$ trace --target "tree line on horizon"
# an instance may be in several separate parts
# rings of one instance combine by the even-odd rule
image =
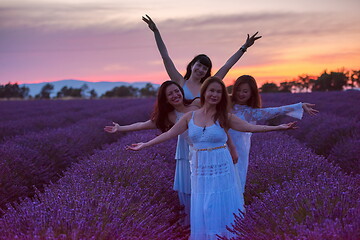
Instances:
[[[76,98],[87,98],[91,99],[102,98],[129,97],[152,97],[156,96],[157,90],[151,83],[147,83],[144,88],[137,88],[130,86],[118,86],[109,91],[107,91],[99,97],[97,93],[94,89],[89,90],[88,86],[85,84],[79,88],[75,88],[66,86],[62,87],[60,91],[57,92],[55,97],[51,97],[54,89],[54,85],[50,83],[45,84],[42,88],[40,92],[34,96],[29,96],[29,88],[24,86],[21,87],[16,83],[13,84],[9,83],[5,85],[0,85],[0,98],[13,99],[53,99]]]
[[[282,82],[278,85],[270,82],[264,84],[259,88],[261,93],[276,92],[287,92],[291,93],[302,92],[325,91],[339,91],[350,88],[360,87],[360,70],[355,70],[347,71],[344,69],[341,70],[328,72],[326,70],[319,76],[302,75],[291,81],[286,81]],[[75,88],[64,86],[56,95],[53,99],[72,98],[88,98],[92,99],[99,98],[134,97],[153,97],[157,95],[157,90],[151,83],[147,83],[146,86],[140,89],[130,86],[119,86],[115,87],[111,90],[106,92],[99,97],[94,88],[89,90],[87,85],[85,84],[79,88]],[[29,88],[25,86],[21,87],[16,83],[13,84],[9,83],[5,85],[0,85],[0,98],[11,99],[11,98],[24,99],[51,99],[51,95],[53,91],[54,87],[51,83],[48,83],[42,87],[40,93],[33,96],[29,96]],[[233,85],[227,87],[229,92],[231,92]]]
[[[282,82],[278,85],[273,83],[266,83],[261,86],[259,90],[263,93],[272,92],[290,92],[294,93],[299,92],[329,91],[339,91],[350,88],[360,87],[360,70],[347,71],[344,69],[336,71],[331,71],[329,74],[326,70],[319,76],[311,76],[306,74],[298,76],[297,78],[291,81],[286,81]]]

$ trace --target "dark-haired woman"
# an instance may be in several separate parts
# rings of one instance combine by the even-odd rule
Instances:
[[[197,55],[187,66],[186,73],[183,77],[176,68],[172,60],[169,55],[166,47],[163,41],[159,31],[156,25],[152,19],[147,15],[141,19],[148,24],[148,26],[154,33],[155,38],[157,46],[162,58],[167,72],[170,78],[171,79],[176,82],[183,87],[185,94],[185,98],[192,99],[200,96],[200,92],[201,84],[211,75],[212,63],[210,59],[207,55],[203,54]],[[228,59],[226,63],[222,66],[214,76],[218,77],[222,80],[231,68],[241,57],[247,49],[248,47],[252,46],[257,39],[261,38],[262,36],[256,37],[257,33],[252,36],[248,35],[245,44]]]
[[[302,118],[304,111],[310,115],[315,115],[318,111],[313,108],[314,104],[304,103],[300,103],[278,107],[268,108],[261,108],[261,100],[256,81],[251,75],[241,75],[235,82],[230,99],[233,107],[232,111],[236,116],[245,121],[254,124],[262,120],[268,120],[280,115],[285,115],[300,119]],[[241,132],[230,129],[229,133],[236,147],[239,156],[237,166],[242,186],[242,189],[244,192],[248,167],[251,138],[252,133],[246,132]]]
[[[277,126],[253,125],[242,120],[232,114],[228,113],[228,96],[224,83],[218,77],[210,77],[203,84],[201,90],[201,103],[202,107],[198,110],[186,113],[170,130],[145,143],[137,143],[127,147],[128,149],[135,150],[140,150],[145,147],[151,146],[170,139],[175,136],[187,131],[194,148],[194,153],[191,158],[191,209],[190,218],[191,234],[190,239],[217,239],[217,234],[223,236],[231,237],[231,233],[227,231],[226,226],[234,222],[234,213],[239,214],[239,210],[244,210],[243,205],[243,197],[239,185],[239,178],[237,174],[229,151],[226,146],[227,136],[227,129],[232,128],[239,131],[259,132],[263,132],[289,129],[294,128],[294,123],[284,124]]]

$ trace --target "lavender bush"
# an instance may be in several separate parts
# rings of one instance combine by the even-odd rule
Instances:
[[[270,187],[270,186],[294,179],[297,175],[305,175],[310,178],[324,172],[329,173],[335,173],[340,171],[340,168],[333,165],[327,162],[324,157],[317,155],[310,149],[306,147],[297,140],[284,133],[258,133],[253,135],[252,140],[252,144],[249,159],[249,166],[245,196],[245,200],[247,204],[251,204],[253,197],[258,197]]]
[[[154,137],[154,131],[149,131],[145,133],[131,133],[117,142],[72,166],[59,181],[46,187],[44,193],[38,192],[34,198],[26,198],[21,203],[14,206],[10,206],[0,220],[0,239],[104,239],[188,239],[189,230],[180,225],[181,218],[177,195],[172,189],[172,184],[175,162],[173,158],[176,143],[176,139],[137,153],[126,151],[124,145],[145,140]]]
[[[125,124],[147,119],[154,101],[135,103],[130,101],[120,107],[119,102],[102,100],[89,107],[85,102],[76,106],[85,118],[79,117],[75,125],[71,123],[44,130],[31,129],[21,136],[17,134],[0,144],[0,199],[2,206],[6,206],[0,214],[0,239],[188,239],[189,229],[180,225],[182,218],[176,192],[172,190],[175,163],[174,159],[175,140],[137,152],[129,152],[124,149],[124,145],[153,138],[157,131],[113,135],[103,133],[102,128],[113,121]],[[316,103],[321,113],[316,118],[307,116],[299,123],[300,129],[283,133],[253,134],[248,176],[245,194],[246,212],[244,219],[237,218],[235,224],[227,227],[236,235],[235,239],[360,239],[360,175],[356,174],[359,168],[358,93],[332,93],[280,94],[267,101],[264,96],[264,102],[276,106],[302,101]],[[18,113],[23,119],[41,113],[45,115],[56,114],[41,103],[33,109],[26,109],[32,104],[25,102],[9,102],[13,109],[18,103],[22,113]],[[7,119],[3,122],[16,119],[16,110],[2,108],[4,103],[0,101],[0,114],[8,113]],[[340,115],[332,109],[345,109]]]
[[[321,111],[317,116],[313,117],[305,115],[303,119],[298,123],[299,127],[298,131],[288,132],[293,136],[300,140],[313,149],[317,153],[326,157],[335,164],[341,166],[345,172],[359,174],[360,159],[356,150],[358,147],[349,151],[344,143],[355,143],[360,140],[360,105],[358,104],[360,99],[360,93],[356,91],[350,91],[348,92],[321,92],[301,94],[263,94],[263,99],[266,106],[278,106],[301,101],[306,102],[315,103],[317,109]],[[291,120],[287,117],[280,117],[271,123],[278,123]],[[332,157],[328,155],[332,153]],[[354,168],[350,166],[355,166]]]
[[[350,174],[351,173],[359,174],[360,172],[360,136],[355,136],[347,138],[344,139],[337,142],[333,147],[328,157],[329,161],[333,162],[341,167],[341,169]]]
[[[321,173],[315,178],[311,179],[307,176],[300,175],[291,181],[284,182],[280,185],[271,186],[268,191],[255,200],[252,204],[246,207],[246,214],[244,219],[237,217],[236,223],[229,229],[239,236],[233,239],[335,239],[360,239],[360,220],[359,216],[360,210],[360,180],[359,176],[353,177],[339,173],[334,176],[326,173]]]
[[[83,100],[53,101],[32,101],[33,106],[28,106],[28,108],[21,110],[17,108],[11,110],[13,114],[7,115],[4,117],[9,119],[11,115],[13,119],[0,121],[0,141],[5,140],[17,135],[22,135],[31,132],[38,132],[45,129],[64,127],[74,124],[80,120],[100,116],[106,119],[106,115],[114,113],[119,113],[119,110],[124,110],[127,108],[131,108],[139,105],[148,104],[149,99],[106,99],[104,100]],[[48,102],[49,102],[49,105],[42,105]],[[40,105],[40,109],[37,108],[38,104]],[[119,119],[118,115],[115,119]],[[19,116],[15,117],[17,113]],[[154,102],[151,99],[150,102]]]
[[[360,219],[358,215],[360,211],[360,175],[346,175],[339,168],[324,160],[324,158],[315,154],[300,143],[285,134],[279,133],[268,133],[266,134],[255,134],[251,151],[248,179],[245,193],[246,199],[246,213],[244,219],[237,217],[236,223],[228,229],[238,236],[233,239],[360,239]],[[328,224],[334,227],[330,232]]]
[[[94,149],[98,149],[104,144],[114,142],[119,136],[119,134],[108,134],[103,131],[104,126],[111,123],[111,121],[115,119],[92,118],[79,121],[75,125],[67,127],[26,134],[22,136],[17,136],[0,144],[0,163],[2,167],[0,171],[0,207],[4,207],[6,203],[10,202],[22,197],[33,194],[34,190],[33,185],[41,189],[43,185],[56,180],[60,177],[62,172],[73,163],[93,152]],[[125,108],[106,114],[106,117],[116,116],[124,120],[118,122],[121,124],[127,124],[136,121],[142,121],[148,119],[148,110],[151,109],[152,103],[151,101],[146,105],[144,104],[130,108]],[[123,118],[133,111],[132,118]]]

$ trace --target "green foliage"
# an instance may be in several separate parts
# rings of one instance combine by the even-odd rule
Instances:
[[[118,86],[120,87],[116,87],[111,90],[106,92],[102,97],[135,97],[137,94],[138,89],[131,86]]]
[[[50,95],[54,88],[54,86],[52,84],[48,83],[44,85],[41,90],[39,94],[36,95],[35,98],[40,99],[50,99]]]
[[[5,85],[0,85],[0,98],[24,98],[28,97],[29,93],[29,88],[24,86],[23,87],[19,87],[19,86],[17,83],[13,84],[9,83]]]
[[[347,84],[348,78],[344,72],[332,72],[329,74],[325,71],[315,82],[312,88],[312,91],[336,91],[343,90],[343,87]]]
[[[141,96],[148,97],[156,96],[157,92],[157,91],[153,86],[151,83],[147,83],[145,87],[141,89],[140,88],[140,92]]]
[[[278,87],[275,83],[265,83],[260,89],[262,93],[277,92],[278,92],[279,88]]]
[[[140,97],[138,96],[147,97],[151,97],[156,96],[157,92],[157,90],[151,83],[147,83],[144,87],[140,89],[132,87],[133,86],[120,86],[116,87],[102,95],[102,97]]]
[[[67,86],[64,86],[57,94],[57,98],[68,97],[80,97],[78,98],[82,97],[82,90],[80,87],[79,89],[70,87],[69,89]]]
[[[260,89],[262,93],[271,92],[298,92],[321,91],[339,91],[344,90],[347,86],[352,88],[356,87],[360,87],[360,70],[345,71],[344,69],[335,72],[333,71],[327,74],[326,69],[319,77],[311,76],[306,74],[298,76],[298,78],[292,81],[287,81],[281,82],[279,86],[274,83],[265,83]]]

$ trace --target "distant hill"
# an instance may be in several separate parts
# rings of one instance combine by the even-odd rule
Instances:
[[[122,86],[132,86],[139,89],[144,88],[146,84],[151,82],[136,82],[132,83],[126,82],[90,82],[78,80],[70,79],[66,80],[63,80],[51,82],[34,83],[28,84],[21,84],[20,87],[25,86],[29,88],[29,93],[32,97],[39,93],[44,85],[48,83],[52,84],[54,87],[54,89],[50,97],[54,97],[64,86],[75,88],[79,88],[83,85],[85,84],[88,86],[88,90],[94,89],[98,95],[99,97],[107,91],[111,90],[115,87]],[[159,88],[159,84],[155,84],[151,83],[155,88]]]

